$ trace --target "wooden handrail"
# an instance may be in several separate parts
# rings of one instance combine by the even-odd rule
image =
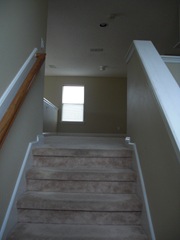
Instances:
[[[36,53],[36,61],[32,67],[24,81],[18,91],[11,103],[0,122],[0,147],[2,147],[2,145],[10,129],[11,125],[12,125],[23,102],[26,96],[29,91],[32,84],[34,80],[35,75],[36,76],[45,60],[45,58],[46,54],[42,53],[38,53],[37,55]]]

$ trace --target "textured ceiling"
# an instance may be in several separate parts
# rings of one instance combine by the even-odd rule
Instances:
[[[151,40],[161,55],[169,54],[180,55],[180,48],[174,48],[174,46],[179,40],[179,20],[178,11],[180,0],[89,0],[50,0],[49,5],[47,39],[47,43],[46,75],[61,76],[126,76],[126,68],[125,57],[130,46],[133,40]],[[106,23],[107,27],[100,27],[100,23]],[[99,66],[105,66],[105,70],[101,71]]]

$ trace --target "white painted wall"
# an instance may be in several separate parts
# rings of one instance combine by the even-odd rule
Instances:
[[[30,0],[26,1],[22,0],[0,0],[0,27],[1,31],[0,44],[0,64],[1,68],[0,75],[0,97],[7,88],[15,76],[34,48],[40,48],[40,40],[42,36],[45,40],[46,34],[47,6],[47,0]],[[37,135],[42,132],[43,106],[43,91],[44,69],[43,67],[36,78],[36,80],[31,89],[9,133],[3,146],[0,150],[0,227],[1,227],[18,175],[19,171],[29,143],[30,142],[35,140]]]
[[[151,72],[147,73],[141,61],[139,52],[133,49],[134,50],[128,62],[128,83],[127,87],[128,91],[127,129],[128,135],[132,138],[132,142],[136,143],[145,184],[148,199],[156,238],[158,240],[180,239],[180,230],[179,226],[180,218],[180,166],[178,156],[178,151],[176,151],[172,143],[172,139],[167,130],[167,123],[163,118],[162,110],[159,106],[159,102],[157,101],[157,97],[152,89],[152,85],[149,81],[149,73],[151,77],[154,76],[153,79],[157,85],[161,83],[159,68],[155,61],[152,61],[150,65]],[[155,50],[151,49],[150,54],[145,47],[142,54],[147,54],[146,60],[151,59],[153,52],[159,60],[160,56],[156,55]],[[156,66],[154,71],[152,66]],[[162,73],[165,74],[166,71]]]

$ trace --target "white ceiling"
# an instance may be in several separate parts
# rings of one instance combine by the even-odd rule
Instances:
[[[125,56],[133,40],[151,40],[161,55],[168,54],[180,55],[180,48],[173,48],[175,44],[179,41],[179,32],[178,7],[180,0],[49,0],[48,28],[47,29],[47,45],[46,50],[47,54],[46,65],[46,75],[59,76],[126,76],[126,69]],[[107,66],[105,71],[100,71],[99,66]],[[100,23],[108,23],[107,27],[101,28]]]

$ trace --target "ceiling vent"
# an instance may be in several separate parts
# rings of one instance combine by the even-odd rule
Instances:
[[[90,52],[103,52],[105,50],[102,48],[92,48],[91,47]]]
[[[108,67],[103,65],[99,67],[100,72],[101,71],[105,71],[107,68]]]
[[[54,65],[49,65],[49,67],[55,69],[57,67]]]

